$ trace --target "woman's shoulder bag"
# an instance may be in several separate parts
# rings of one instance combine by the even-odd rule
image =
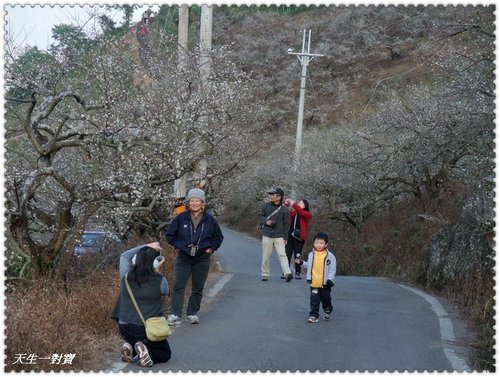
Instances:
[[[145,320],[140,310],[130,287],[126,273],[125,280],[126,286],[131,299],[141,319],[145,326],[147,338],[152,341],[160,341],[164,340],[172,334],[172,332],[165,317],[163,316],[151,317]]]

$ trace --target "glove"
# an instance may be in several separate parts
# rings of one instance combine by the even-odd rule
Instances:
[[[326,285],[327,288],[333,287],[334,285],[334,284],[331,280],[327,280]]]

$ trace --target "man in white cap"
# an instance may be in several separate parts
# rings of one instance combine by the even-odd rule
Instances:
[[[262,234],[263,254],[261,270],[262,270],[262,281],[268,281],[270,273],[270,257],[274,246],[276,250],[286,283],[291,281],[292,276],[285,250],[286,241],[288,237],[289,221],[289,215],[288,210],[283,206],[284,192],[280,187],[267,192],[270,196],[271,200],[263,205],[259,213],[259,223],[261,227]]]
[[[184,291],[190,276],[192,279],[192,290],[186,311],[188,322],[192,324],[199,324],[199,318],[197,314],[200,307],[204,285],[208,276],[211,255],[220,247],[224,238],[220,227],[215,218],[204,211],[205,203],[205,192],[197,187],[189,191],[186,199],[189,210],[181,213],[174,218],[165,233],[167,241],[178,251],[174,267],[174,280],[170,314],[167,319],[170,325],[179,325],[181,321],[184,302]]]

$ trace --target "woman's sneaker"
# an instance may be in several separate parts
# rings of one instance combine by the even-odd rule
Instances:
[[[325,322],[326,321],[330,320],[331,314],[329,313],[325,313],[324,318]]]
[[[319,321],[317,317],[312,316],[306,321],[309,323],[317,323]]]
[[[178,316],[174,314],[169,314],[167,318],[167,323],[172,326],[176,326],[181,324],[181,318]]]
[[[136,342],[134,346],[134,348],[139,357],[139,364],[144,367],[150,367],[154,364],[150,357],[147,347],[141,342]]]
[[[189,323],[192,324],[199,324],[200,322],[199,317],[196,315],[188,315],[187,318]]]
[[[122,345],[121,350],[121,360],[128,363],[133,363],[133,356],[132,358],[133,352],[132,346],[130,343],[126,342]]]

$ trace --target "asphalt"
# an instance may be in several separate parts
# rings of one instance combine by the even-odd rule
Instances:
[[[334,310],[332,320],[311,324],[306,322],[309,312],[309,288],[304,280],[293,280],[287,283],[280,278],[281,273],[276,255],[272,257],[270,282],[262,282],[260,274],[261,252],[260,241],[224,227],[225,240],[217,255],[220,271],[209,275],[199,316],[202,323],[192,326],[184,320],[169,339],[173,354],[170,362],[153,365],[151,371],[194,372],[212,372],[265,371],[278,372],[293,371],[348,372],[361,371],[378,372],[470,371],[467,360],[467,331],[455,331],[465,326],[446,310],[442,300],[414,288],[398,284],[383,278],[338,276],[332,292]],[[117,361],[110,370],[116,371],[145,371],[139,366]]]

